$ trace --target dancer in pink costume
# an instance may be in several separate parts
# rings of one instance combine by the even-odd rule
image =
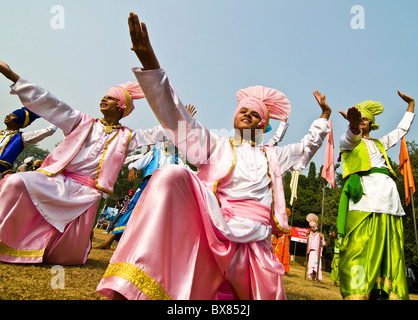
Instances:
[[[22,78],[10,69],[7,64],[0,62],[0,73],[13,82],[12,93],[17,94],[24,106],[63,130],[65,138],[43,162],[41,167],[36,171],[10,175],[0,181],[0,261],[11,263],[50,263],[65,265],[76,265],[85,263],[90,247],[90,236],[98,202],[102,198],[103,192],[112,193],[114,184],[127,154],[144,145],[156,144],[158,135],[163,139],[164,131],[160,126],[147,130],[132,130],[119,124],[119,120],[134,110],[133,100],[145,97],[137,82],[130,82],[110,88],[100,103],[100,109],[104,117],[100,119],[96,119],[84,113],[73,109],[44,89]]]
[[[323,248],[326,244],[323,234],[319,232],[317,222],[318,222],[318,218],[315,214],[311,213],[307,216],[307,220],[311,229],[307,235],[307,243],[308,265],[308,272],[307,272],[309,279],[313,281],[318,280],[320,283],[322,280],[322,256]],[[320,254],[319,265],[319,269],[318,266],[318,254]]]
[[[237,93],[238,102],[233,121],[236,132],[235,138],[230,140],[211,133],[199,122],[188,114],[164,72],[161,68],[149,42],[145,23],[140,24],[137,16],[131,13],[129,20],[133,48],[144,68],[133,69],[151,107],[169,137],[190,162],[198,168],[197,175],[179,166],[168,165],[156,171],[135,208],[124,234],[97,289],[99,293],[109,298],[144,299],[285,299],[282,277],[286,271],[274,254],[270,239],[272,228],[280,232],[289,232],[281,175],[287,171],[303,169],[321,145],[328,131],[328,120],[331,110],[319,92],[314,92],[323,112],[320,118],[313,123],[307,135],[298,143],[282,147],[258,146],[270,119],[286,119],[290,112],[290,103],[284,94],[277,90],[259,86],[246,88]]]

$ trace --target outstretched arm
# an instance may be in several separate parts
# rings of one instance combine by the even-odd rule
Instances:
[[[135,52],[142,65],[145,70],[159,69],[160,67],[159,63],[149,40],[148,32],[146,26],[144,22],[140,22],[138,17],[135,13],[131,12],[128,20],[130,35],[132,43],[132,47],[131,50]]]
[[[187,108],[183,105],[176,92],[170,83],[164,71],[160,66],[149,40],[147,29],[145,23],[140,23],[138,16],[131,12],[128,21],[132,45],[131,49],[135,52],[143,67],[143,71],[138,68],[133,68],[133,71],[144,93],[151,108],[170,139],[179,150],[187,159],[191,163],[197,167],[206,162],[215,144],[216,135],[210,133],[208,129],[191,116],[195,110]],[[181,123],[186,125],[180,127]]]
[[[340,111],[338,112],[349,122],[349,126],[351,131],[354,135],[358,135],[362,132],[361,131],[359,127],[362,121],[362,116],[360,112],[356,107],[352,107],[348,109],[347,113]]]
[[[316,99],[322,110],[321,118],[324,118],[329,119],[332,112],[332,111],[328,104],[326,100],[326,96],[321,94],[317,89],[313,94]]]
[[[414,113],[415,102],[414,99],[406,95],[398,90],[398,94],[408,105],[407,111],[410,112]]]
[[[11,69],[7,64],[1,61],[0,62],[0,72],[7,78],[13,82],[16,83],[19,79],[20,78],[18,74],[17,74],[13,71]]]
[[[51,125],[46,128],[33,131],[29,132],[24,132],[23,135],[23,142],[25,146],[25,147],[29,145],[35,144],[41,141],[47,137],[52,135],[56,132],[57,128],[57,127],[51,124]]]
[[[196,111],[194,106],[189,104],[185,106],[185,107],[192,118],[197,112],[198,111]]]
[[[272,146],[278,146],[278,145],[282,140],[286,132],[289,125],[287,122],[287,119],[283,119],[285,120],[281,121],[276,132],[272,138],[271,138],[267,144],[267,145]]]
[[[414,118],[414,111],[415,103],[414,99],[398,91],[398,95],[408,104],[407,112],[396,128],[388,134],[381,138],[380,140],[385,148],[386,151],[391,148],[407,134],[410,128]]]

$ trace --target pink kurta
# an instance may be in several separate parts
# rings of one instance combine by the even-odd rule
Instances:
[[[282,187],[281,174],[294,168],[302,168],[307,164],[324,139],[328,128],[326,120],[317,122],[306,137],[297,144],[279,148],[261,147],[245,150],[237,150],[245,146],[234,146],[228,139],[212,134],[197,121],[184,112],[184,108],[162,70],[156,70],[149,72],[135,72],[151,107],[170,138],[188,160],[199,168],[198,175],[180,167],[168,165],[156,171],[136,206],[123,236],[97,289],[99,293],[111,299],[116,291],[129,299],[213,299],[231,297],[242,299],[285,299],[282,277],[284,273],[284,267],[274,255],[270,240],[271,230],[270,221],[276,219],[275,227],[287,232],[288,227]],[[241,181],[247,178],[253,179],[252,196],[245,192],[246,184]],[[260,165],[247,165],[254,160]]]
[[[323,236],[321,237],[319,232],[314,235],[313,236],[311,231],[308,236],[308,246],[307,248],[309,256],[308,265],[308,277],[312,280],[314,280],[314,273],[318,272],[318,280],[322,282],[322,256],[323,246],[325,246],[325,241]],[[320,252],[321,257],[319,260],[319,269],[318,266],[318,253]]]
[[[44,161],[40,169],[34,172],[16,173],[0,181],[0,261],[14,263],[55,263],[69,265],[85,263],[90,246],[90,235],[98,203],[104,191],[110,193],[127,154],[144,145],[156,144],[158,135],[164,136],[161,126],[147,131],[137,129],[133,131],[123,126],[109,134],[104,133],[103,126],[98,120],[70,107],[45,90],[21,78],[12,86],[12,92],[18,94],[23,104],[36,113],[62,129],[66,137],[51,153]]]

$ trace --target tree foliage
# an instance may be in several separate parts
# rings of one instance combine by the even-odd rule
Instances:
[[[49,151],[40,148],[35,144],[36,145],[31,145],[25,148],[24,149],[17,158],[14,164],[14,168],[16,169],[16,168],[24,163],[24,159],[25,159],[32,156],[36,160],[43,160],[49,155]]]

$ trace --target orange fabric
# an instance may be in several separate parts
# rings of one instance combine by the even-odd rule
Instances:
[[[412,194],[416,193],[415,192],[415,186],[412,172],[410,160],[405,137],[403,137],[401,141],[400,155],[400,159],[399,168],[401,173],[404,177],[405,195],[406,201],[406,205],[407,207],[411,200],[411,198],[410,188],[412,188]]]
[[[285,268],[285,272],[288,273],[290,268],[290,256],[289,249],[291,238],[291,233],[287,234],[278,235],[276,244],[274,247],[274,254],[278,257],[280,262],[282,263]]]

